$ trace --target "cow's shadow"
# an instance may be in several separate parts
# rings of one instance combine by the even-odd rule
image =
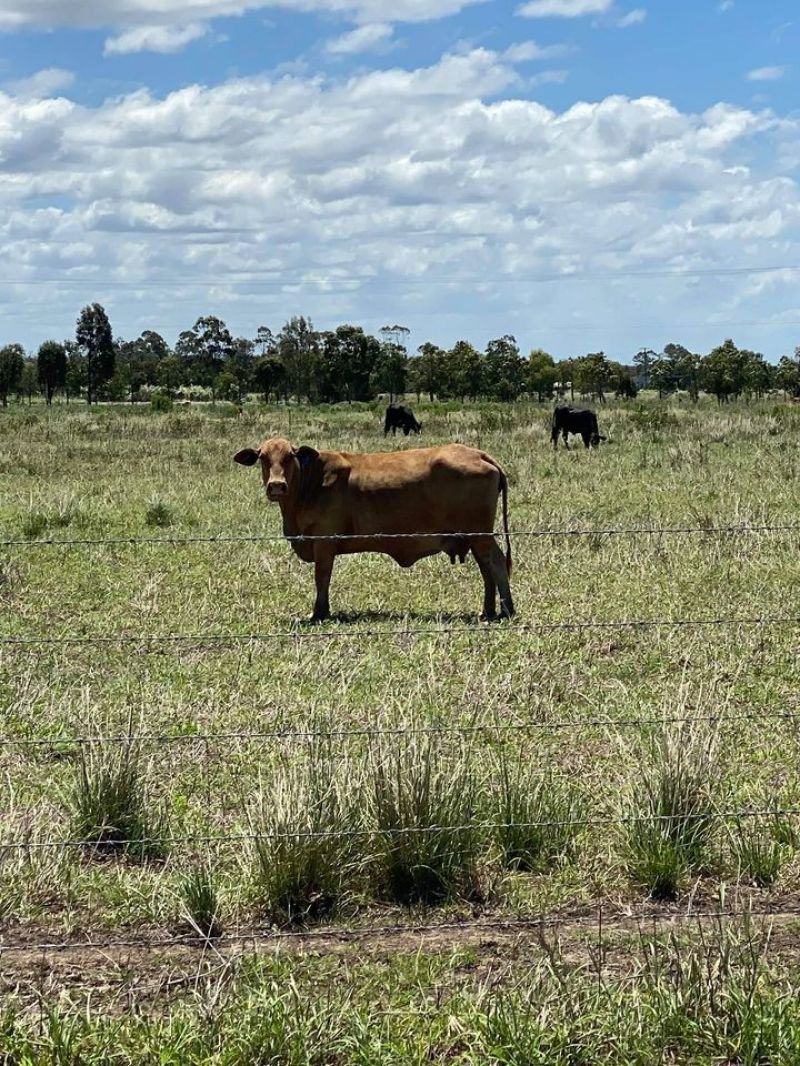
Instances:
[[[410,610],[405,612],[372,610],[335,612],[324,622],[312,622],[308,619],[297,620],[302,626],[314,626],[334,624],[353,625],[361,623],[386,623],[424,625],[430,626],[459,624],[464,625],[472,624],[476,626],[487,624],[476,613],[460,612],[426,612]]]

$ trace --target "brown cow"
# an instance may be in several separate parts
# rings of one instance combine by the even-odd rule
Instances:
[[[329,586],[336,555],[377,551],[391,556],[400,566],[409,567],[419,559],[444,551],[454,560],[472,550],[484,581],[483,617],[494,618],[498,589],[502,616],[512,617],[514,609],[509,582],[511,570],[511,547],[508,533],[507,478],[500,465],[485,452],[457,444],[387,453],[321,452],[305,445],[297,448],[283,438],[265,440],[258,449],[244,448],[234,455],[235,462],[249,466],[260,460],[266,497],[281,508],[284,536],[324,538],[320,540],[292,540],[292,548],[303,561],[315,564],[316,597],[312,619],[317,622],[329,617]],[[496,506],[501,493],[507,552],[505,558],[493,535]],[[458,538],[457,533],[472,533],[480,535]]]

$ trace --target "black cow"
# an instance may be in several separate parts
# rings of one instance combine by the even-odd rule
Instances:
[[[412,431],[417,434],[421,433],[422,425],[417,420],[409,407],[398,405],[390,405],[386,408],[384,427],[384,436],[391,430],[393,437],[397,429],[401,429],[406,437]]]
[[[580,435],[586,448],[597,447],[606,437],[599,435],[597,416],[591,409],[577,409],[567,406],[558,406],[553,411],[551,438],[554,447],[557,448],[559,434],[563,436],[564,444],[568,449],[568,434]]]

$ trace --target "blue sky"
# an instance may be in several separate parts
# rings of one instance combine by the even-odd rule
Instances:
[[[600,349],[626,360],[640,347],[679,341],[701,352],[728,336],[775,359],[800,343],[800,111],[797,107],[800,18],[794,0],[530,0],[512,4],[486,0],[284,0],[278,5],[252,0],[0,0],[0,341],[20,340],[32,349],[48,336],[67,337],[82,304],[100,299],[121,337],[155,327],[171,341],[201,313],[218,313],[241,335],[303,312],[322,329],[350,320],[374,331],[390,319],[410,326],[412,345],[515,334],[525,350],[543,345],[559,357]]]

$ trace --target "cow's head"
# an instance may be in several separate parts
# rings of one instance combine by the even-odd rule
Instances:
[[[242,449],[234,455],[234,461],[242,465],[251,466],[260,461],[263,483],[267,499],[273,503],[289,496],[303,471],[319,458],[319,453],[313,448],[306,446],[295,448],[289,441],[282,438],[272,438],[264,441],[258,449],[250,448]]]
[[[590,441],[591,446],[595,448],[599,446],[601,442],[606,441],[606,437],[597,433],[594,433],[591,438]]]

